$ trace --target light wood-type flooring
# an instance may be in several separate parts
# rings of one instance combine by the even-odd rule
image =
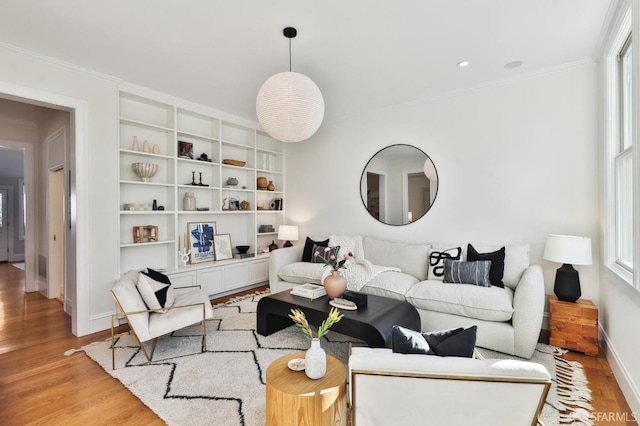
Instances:
[[[63,354],[69,349],[78,348],[94,341],[107,339],[110,335],[109,330],[78,338],[71,334],[70,317],[63,312],[61,302],[47,299],[38,293],[24,293],[24,272],[7,263],[0,263],[0,425],[62,424],[67,425],[147,425],[164,424],[161,420],[135,397],[117,380],[113,378],[88,357],[80,353],[68,357]],[[602,355],[591,357],[570,351],[565,357],[583,363],[594,397],[593,404],[600,417],[623,419],[618,421],[598,421],[603,425],[627,425],[634,424],[623,420],[633,418],[629,408],[618,386],[607,361]],[[213,300],[217,304],[229,298]],[[126,326],[120,326],[121,331],[126,331]]]

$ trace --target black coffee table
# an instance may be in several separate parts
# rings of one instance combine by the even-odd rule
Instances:
[[[330,328],[333,331],[363,340],[371,347],[391,347],[391,335],[393,326],[398,325],[418,331],[420,330],[420,318],[416,309],[408,302],[372,295],[367,295],[368,304],[355,311],[340,310],[344,317]],[[266,336],[294,324],[288,316],[291,310],[299,307],[305,314],[308,322],[312,325],[319,326],[326,318],[332,306],[328,303],[330,299],[326,296],[312,300],[303,297],[291,295],[289,290],[260,298],[257,308],[257,333]]]

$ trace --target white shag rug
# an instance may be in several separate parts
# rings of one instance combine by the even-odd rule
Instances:
[[[78,350],[68,350],[65,355],[83,351],[126,387],[165,422],[170,425],[211,425],[256,426],[265,424],[265,373],[270,363],[283,355],[308,349],[309,341],[296,326],[292,326],[266,337],[256,333],[256,303],[265,294],[256,294],[237,299],[214,307],[213,318],[207,321],[207,352],[201,353],[203,338],[201,325],[189,327],[158,339],[153,363],[147,364],[135,338],[127,332],[116,337],[116,369],[112,371],[110,340],[91,343]],[[558,358],[562,351],[547,345],[539,344],[531,361],[544,364],[554,379],[541,419],[546,426],[566,424],[590,425],[591,397],[581,365]],[[348,356],[348,341],[360,346],[364,343],[343,335],[331,332],[320,342],[325,351],[346,363]],[[514,358],[508,355],[478,348],[485,358]]]

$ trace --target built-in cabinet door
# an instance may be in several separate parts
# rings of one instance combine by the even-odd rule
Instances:
[[[239,288],[245,286],[249,284],[249,267],[248,263],[244,262],[239,264],[232,264],[225,266],[225,270],[224,289],[229,290]]]
[[[225,278],[224,275],[224,267],[216,267],[214,268],[209,268],[197,271],[197,283],[201,285],[205,289],[209,295],[211,295],[222,292],[224,289]]]
[[[269,260],[265,259],[260,261],[256,261],[250,264],[250,284],[260,283],[261,282],[268,281],[268,261]]]

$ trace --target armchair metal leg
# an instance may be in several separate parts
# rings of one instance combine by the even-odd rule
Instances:
[[[203,311],[203,318],[202,322],[203,328],[203,352],[206,352],[206,312],[204,304],[202,309]]]
[[[112,370],[115,370],[115,358],[114,337],[114,317],[118,315],[112,313],[111,318],[111,342],[112,362]]]

